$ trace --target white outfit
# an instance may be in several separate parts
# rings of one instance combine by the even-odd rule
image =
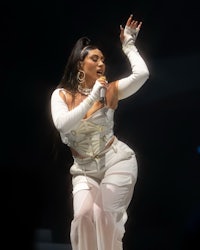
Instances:
[[[113,136],[113,126],[114,110],[106,106],[98,110],[86,119],[82,119],[98,97],[97,93],[99,89],[95,82],[94,90],[81,104],[70,111],[65,103],[58,93],[63,89],[57,89],[52,93],[51,104],[51,108],[53,121],[61,136],[62,141],[70,147],[76,150],[83,158],[78,158],[74,157],[74,164],[70,167],[70,172],[72,176],[74,218],[71,225],[71,242],[73,250],[123,250],[122,241],[125,230],[124,226],[127,219],[127,215],[126,211],[132,198],[134,188],[137,178],[137,161],[133,150],[129,146],[115,138],[111,146],[106,147]],[[123,45],[123,50],[127,56],[130,62],[132,70],[131,75],[118,81],[118,94],[119,100],[126,98],[136,92],[144,83],[148,79],[149,73],[145,63],[135,47],[133,39],[129,35],[129,39]]]

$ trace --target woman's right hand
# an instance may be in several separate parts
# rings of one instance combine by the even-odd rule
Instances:
[[[107,88],[108,86],[108,82],[106,78],[106,76],[102,76],[96,80],[101,83],[103,86],[103,87]]]
[[[105,88],[109,87],[108,86],[108,83],[105,76],[101,76],[101,77],[97,79],[94,85],[90,95],[91,95],[92,99],[96,101],[100,99],[100,89],[104,87]]]

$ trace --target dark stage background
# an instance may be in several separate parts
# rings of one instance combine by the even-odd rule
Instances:
[[[67,57],[75,42],[80,37],[85,35],[101,46],[107,57],[107,76],[110,81],[129,73],[129,67],[121,51],[119,39],[119,25],[124,24],[130,13],[135,14],[135,18],[143,21],[143,26],[137,41],[137,47],[144,58],[150,70],[150,78],[142,88],[133,96],[121,102],[115,116],[116,123],[115,130],[118,137],[133,147],[137,154],[139,166],[139,175],[134,194],[129,210],[129,220],[126,226],[127,230],[124,240],[125,250],[192,250],[197,243],[199,247],[200,226],[200,98],[199,61],[200,57],[199,38],[199,23],[197,3],[193,1],[160,1],[156,0],[142,1],[107,1],[107,3],[99,1],[34,1],[22,2],[14,1],[1,2],[1,57],[2,61],[1,72],[1,186],[1,244],[5,244],[4,249],[11,249],[16,246],[26,250],[34,249],[34,236],[37,229],[51,229],[53,243],[69,244],[69,229],[72,216],[71,205],[71,184],[68,172],[71,162],[69,151],[62,144],[55,140],[55,132],[50,115],[50,95],[62,76]]]

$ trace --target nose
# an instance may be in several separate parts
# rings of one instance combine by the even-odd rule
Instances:
[[[101,60],[98,61],[98,66],[104,65],[104,62]]]

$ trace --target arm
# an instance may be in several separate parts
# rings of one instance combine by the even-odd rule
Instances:
[[[140,55],[135,45],[135,42],[142,24],[140,21],[139,26],[137,21],[132,20],[132,15],[131,15],[128,20],[124,29],[121,27],[120,39],[122,43],[122,48],[130,63],[132,72],[131,75],[118,81],[118,96],[119,100],[126,98],[130,96],[140,89],[143,84],[145,83],[149,76],[149,72],[147,67],[146,64],[143,59]]]
[[[102,86],[100,82],[96,81],[92,91],[89,96],[82,101],[78,106],[71,110],[69,110],[67,105],[63,99],[61,97],[59,93],[61,89],[57,89],[52,93],[51,100],[51,113],[53,121],[54,124],[58,131],[59,131],[65,134],[67,133],[75,127],[84,117],[95,101],[99,99],[99,90]]]

